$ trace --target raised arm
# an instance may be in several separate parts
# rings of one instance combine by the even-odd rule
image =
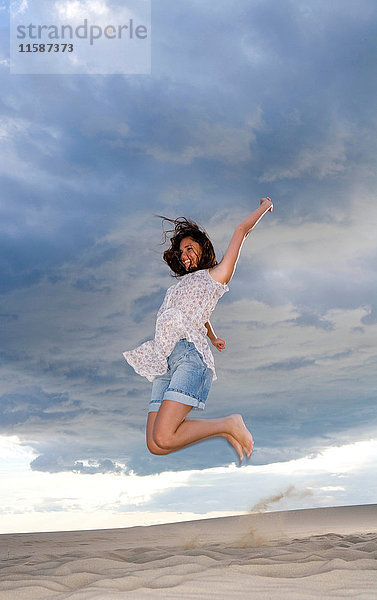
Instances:
[[[243,243],[247,236],[263,216],[266,212],[274,210],[271,198],[267,197],[260,200],[260,206],[241,223],[237,226],[223,258],[218,265],[212,268],[210,272],[213,279],[221,283],[226,284],[232,279]]]

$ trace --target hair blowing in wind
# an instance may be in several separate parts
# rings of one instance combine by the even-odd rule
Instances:
[[[163,235],[164,237],[162,244],[166,243],[168,234],[173,234],[170,238],[170,246],[163,254],[163,259],[168,265],[177,277],[187,274],[185,267],[180,259],[180,244],[182,240],[187,237],[192,238],[195,242],[199,243],[202,249],[202,253],[197,266],[190,269],[191,272],[202,269],[207,269],[217,265],[217,262],[213,245],[204,229],[200,228],[197,223],[184,217],[179,217],[176,219],[172,219],[159,215],[155,215],[162,220]],[[166,221],[174,225],[174,229],[164,229],[164,222]]]

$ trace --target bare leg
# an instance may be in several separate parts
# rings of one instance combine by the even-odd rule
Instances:
[[[184,447],[192,443],[214,436],[231,436],[239,443],[249,459],[251,454],[253,445],[252,436],[245,426],[241,415],[231,415],[223,418],[206,420],[200,419],[191,420],[186,418],[192,407],[169,400],[164,400],[155,420],[152,436],[154,441],[157,446],[165,450],[176,450]],[[243,454],[239,453],[241,461]]]
[[[146,430],[146,440],[148,448],[152,454],[163,455],[169,454],[181,448],[181,447],[174,448],[164,449],[158,446],[155,442],[153,438],[153,434],[154,426],[157,416],[158,412],[152,412],[148,414]],[[232,435],[228,434],[221,434],[222,437],[226,438],[228,442],[232,445],[241,461],[243,457],[243,449],[241,445]],[[217,433],[212,435],[210,435],[202,439],[207,439],[213,437],[217,437]],[[196,442],[192,442],[186,445],[188,446]]]

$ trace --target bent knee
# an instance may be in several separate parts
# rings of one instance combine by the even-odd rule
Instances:
[[[166,434],[162,432],[157,431],[154,433],[153,440],[154,444],[159,448],[166,451],[172,448],[171,440],[170,439]]]
[[[147,441],[147,447],[150,453],[157,455],[165,453],[164,452],[164,450],[158,446],[152,441]]]
[[[153,454],[158,455],[163,455],[168,453],[168,450],[160,446],[156,443],[154,439],[147,439],[147,447],[149,451]]]
[[[155,455],[162,455],[166,454],[166,451],[154,444],[147,444],[147,449],[148,447],[149,452]]]

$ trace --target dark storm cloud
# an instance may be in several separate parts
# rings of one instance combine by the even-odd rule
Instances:
[[[322,329],[329,331],[334,329],[334,324],[330,321],[312,312],[303,309],[299,317],[296,318],[291,321],[294,324],[304,327],[309,325],[317,328]]]
[[[268,369],[288,371],[298,369],[309,366],[314,365],[316,361],[312,359],[307,359],[300,357],[292,358],[279,362],[269,364],[263,367],[258,368],[261,370],[270,370]]]
[[[0,319],[7,322],[16,320],[18,319],[18,315],[13,313],[1,313],[0,315]]]
[[[327,354],[321,355],[316,358],[312,359],[308,359],[303,357],[294,357],[283,361],[271,363],[264,366],[258,368],[258,370],[276,370],[289,371],[299,369],[316,365],[319,360],[339,360],[343,359],[352,355],[352,350],[347,350],[347,351],[331,354]]]
[[[88,460],[84,465],[84,462],[78,460],[69,464],[69,460],[73,458],[67,453],[65,457],[64,454],[57,454],[56,451],[54,453],[47,455],[40,455],[30,463],[31,470],[35,470],[52,473],[57,472],[69,472],[85,474],[95,474],[99,473],[103,474],[108,473],[125,474],[127,473],[127,469],[116,464],[112,461],[108,459],[100,460],[101,461]],[[67,464],[64,464],[64,458],[67,458]]]
[[[363,162],[374,142],[368,137],[367,143],[368,151],[364,153],[353,133],[353,123],[368,119],[374,112],[373,103],[375,80],[371,75],[372,64],[368,57],[372,55],[375,47],[375,29],[371,16],[375,11],[372,1],[365,4],[361,12],[355,3],[343,4],[336,2],[330,6],[322,2],[311,5],[292,2],[256,2],[252,4],[241,2],[236,5],[222,5],[221,10],[211,16],[211,29],[200,29],[205,21],[206,9],[197,5],[190,10],[185,22],[184,45],[176,60],[180,62],[180,78],[188,77],[203,89],[209,94],[212,85],[218,93],[221,85],[221,97],[214,104],[218,112],[232,98],[234,105],[233,115],[243,115],[250,106],[262,104],[264,127],[257,131],[256,143],[252,147],[253,158],[247,168],[255,176],[273,180],[277,173],[289,179],[300,178],[300,188],[303,193],[310,194],[310,179],[341,173],[349,150],[351,160]],[[309,149],[322,155],[316,160],[305,160],[298,166],[300,155]],[[335,125],[344,121],[351,124],[351,136],[344,133]],[[318,214],[317,207],[321,200],[317,198],[316,204],[310,203],[307,208],[310,214]],[[338,153],[330,148],[335,137],[340,146]],[[338,191],[333,200],[339,202],[344,195],[339,194],[339,179],[337,178]],[[302,174],[309,176],[309,181],[302,181]],[[190,52],[190,62],[184,58]],[[355,83],[357,89],[349,93]],[[326,157],[326,146],[330,152]],[[204,39],[199,38],[202,30]]]
[[[372,325],[377,323],[377,306],[373,304],[370,308],[367,315],[366,315],[361,318],[361,322],[365,325]]]
[[[131,309],[131,316],[135,323],[140,323],[145,316],[145,314],[151,312],[156,313],[162,302],[164,298],[166,290],[162,288],[151,294],[138,298],[134,300]]]
[[[112,291],[109,286],[103,285],[103,281],[99,280],[99,279],[92,275],[90,277],[84,278],[79,278],[73,283],[73,287],[81,291],[89,292],[98,291],[109,293]]]
[[[73,418],[85,412],[78,401],[71,401],[66,394],[47,394],[40,389],[36,389],[24,390],[19,393],[14,393],[2,395],[0,399],[0,426],[3,432],[8,432],[15,431],[20,425],[24,426],[28,423],[45,422],[47,427],[48,422],[59,423],[68,422]]]

